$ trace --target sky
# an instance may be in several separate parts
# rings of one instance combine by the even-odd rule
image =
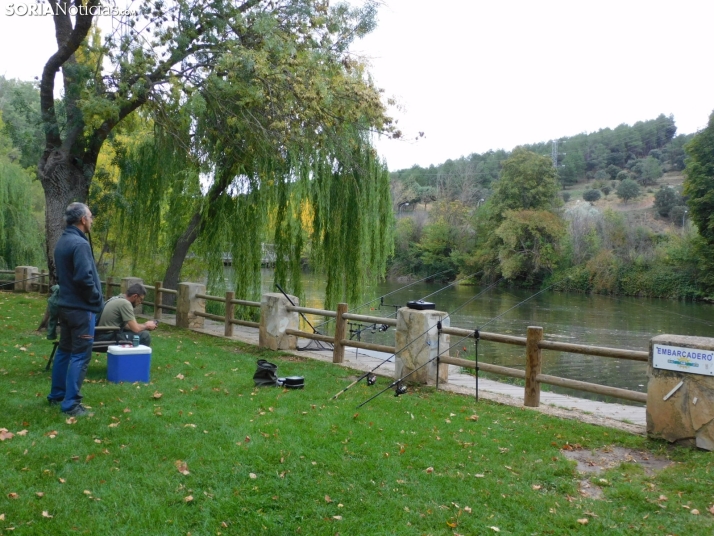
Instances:
[[[691,133],[705,127],[714,106],[714,72],[712,68],[714,4],[711,0],[616,0],[440,0],[382,0],[376,30],[352,47],[353,53],[368,61],[375,84],[399,103],[389,111],[404,134],[403,140],[376,139],[377,148],[391,170],[434,164],[494,149],[511,150],[516,146],[653,119],[662,113],[674,116],[679,133]],[[29,81],[38,76],[55,45],[51,17],[7,16],[7,6],[33,0],[0,0],[0,75]]]

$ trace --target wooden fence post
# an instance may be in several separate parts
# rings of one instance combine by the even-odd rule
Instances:
[[[536,381],[536,377],[541,373],[541,351],[537,343],[543,339],[543,327],[528,326],[527,330],[526,343],[526,359],[525,382],[524,405],[530,407],[538,407],[540,402],[540,383]]]
[[[45,287],[45,281],[47,273],[43,268],[40,273],[39,286],[38,292],[41,294],[46,291],[48,295],[49,293],[49,279],[47,279],[47,287]]]
[[[344,347],[341,342],[345,338],[346,330],[346,321],[342,315],[348,311],[348,304],[344,303],[339,303],[337,307],[336,320],[333,349],[333,363],[343,363],[344,359]]]
[[[232,302],[235,298],[235,292],[231,291],[227,291],[225,295],[225,321],[224,336],[229,337],[233,337],[233,328],[234,324],[231,322],[234,318],[234,310],[235,308]]]
[[[154,319],[162,319],[162,307],[161,309],[163,294],[161,290],[163,281],[156,281],[154,287],[155,285],[154,310]]]
[[[106,280],[105,297],[105,301],[108,301],[112,296],[111,285],[112,287],[112,277],[107,276]]]

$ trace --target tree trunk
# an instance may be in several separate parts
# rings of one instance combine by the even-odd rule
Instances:
[[[54,248],[65,227],[64,212],[69,204],[76,201],[86,203],[90,184],[93,173],[88,171],[89,167],[93,172],[93,166],[87,166],[67,153],[56,148],[43,156],[38,169],[38,174],[44,190],[46,203],[45,223],[46,227],[46,252],[50,282],[50,286],[57,282],[54,258]]]
[[[186,229],[179,239],[175,247],[173,252],[163,279],[163,287],[175,290],[177,291],[181,269],[189,250],[191,246],[199,235],[201,220],[201,213],[197,211],[191,219]],[[168,305],[172,305],[175,301],[173,295],[165,295],[164,302]]]

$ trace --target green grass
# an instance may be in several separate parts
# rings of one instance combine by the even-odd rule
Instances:
[[[0,293],[0,425],[16,435],[0,443],[0,531],[7,534],[192,535],[238,534],[371,535],[394,534],[495,534],[494,526],[503,534],[655,534],[706,535],[714,533],[714,517],[706,511],[714,502],[711,453],[676,448],[614,430],[560,420],[529,411],[422,388],[396,399],[389,392],[359,409],[355,407],[377,391],[362,382],[331,403],[328,398],[348,384],[353,373],[340,367],[269,352],[163,325],[154,335],[151,385],[106,383],[106,356],[94,354],[83,392],[95,415],[67,424],[66,417],[45,403],[50,377],[43,371],[51,344],[33,331],[46,304],[42,297]],[[559,451],[566,442],[592,449],[613,445],[644,449],[680,462],[652,477],[638,467],[628,463],[597,476],[607,481],[604,500],[583,499],[577,491],[581,477]],[[251,381],[257,357],[265,357],[278,364],[280,375],[304,375],[305,390],[255,389]],[[178,472],[178,461],[186,463],[189,474]]]

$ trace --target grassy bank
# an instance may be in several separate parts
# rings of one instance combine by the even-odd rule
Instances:
[[[328,398],[350,382],[355,373],[336,366],[256,349],[162,325],[155,335],[151,385],[107,384],[105,355],[94,355],[84,390],[86,404],[92,407],[93,416],[70,421],[45,401],[50,379],[43,371],[51,344],[33,331],[45,306],[44,298],[1,293],[0,298],[0,376],[5,395],[0,400],[0,427],[15,435],[0,442],[0,530],[14,529],[12,534],[310,534],[600,534],[711,534],[714,529],[712,454],[676,448],[613,430],[556,419],[537,413],[423,388],[396,399],[387,393],[360,409],[355,407],[376,391],[362,383],[332,402]],[[584,498],[579,492],[580,475],[560,451],[564,447],[581,449],[621,446],[646,450],[678,462],[652,477],[635,464],[622,464],[590,479],[605,492],[602,500]],[[251,381],[256,359],[262,356],[277,363],[280,375],[305,375],[305,390],[255,389]]]

